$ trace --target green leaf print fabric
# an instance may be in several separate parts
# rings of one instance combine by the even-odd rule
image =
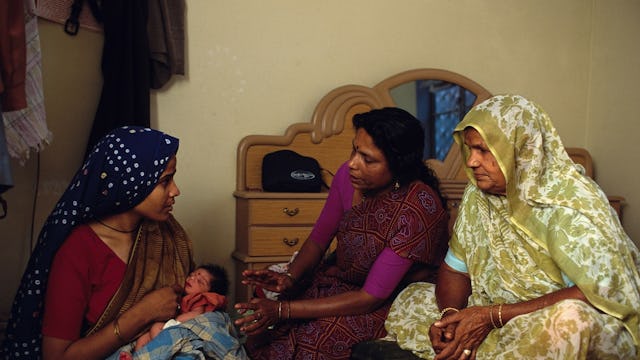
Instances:
[[[469,306],[520,302],[536,298],[569,286],[565,281],[565,276],[582,291],[593,306],[580,301],[563,301],[538,311],[516,317],[499,329],[493,330],[478,349],[477,359],[623,359],[636,358],[640,337],[640,278],[638,271],[640,260],[638,249],[624,231],[615,212],[597,184],[581,173],[582,168],[572,162],[548,116],[537,104],[517,95],[499,95],[491,98],[473,108],[455,129],[454,138],[461,147],[465,160],[470,152],[463,141],[464,129],[471,126],[478,131],[496,159],[507,181],[506,197],[484,193],[476,187],[472,170],[466,169],[470,182],[465,191],[450,243],[450,251],[466,264],[472,287]],[[386,323],[389,336],[396,338],[402,348],[410,349],[423,358],[434,357],[428,339],[428,327],[439,317],[432,286],[417,283],[400,294],[394,303]]]

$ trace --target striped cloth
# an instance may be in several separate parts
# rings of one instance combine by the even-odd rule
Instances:
[[[40,42],[37,24],[37,17],[33,15],[34,4],[33,0],[26,0],[25,22],[26,42],[26,86],[27,108],[20,110],[3,113],[5,130],[8,152],[11,157],[19,159],[23,163],[28,159],[31,150],[39,151],[52,140],[52,134],[47,128],[44,104],[44,99],[42,83],[41,60]]]

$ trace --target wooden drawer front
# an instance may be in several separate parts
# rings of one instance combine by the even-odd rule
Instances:
[[[253,199],[249,201],[249,221],[251,225],[283,225],[314,224],[318,217],[325,203],[325,199],[297,199],[293,200],[261,199]]]
[[[291,255],[300,248],[302,244],[310,234],[312,227],[252,227],[249,231],[249,243],[248,256],[272,256]]]

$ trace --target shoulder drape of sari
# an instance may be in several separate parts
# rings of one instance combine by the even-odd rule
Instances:
[[[88,331],[87,335],[92,334],[111,322],[118,316],[130,308],[149,292],[159,288],[176,284],[182,286],[189,273],[194,267],[192,245],[184,230],[172,215],[166,222],[145,221],[141,226],[133,248],[122,284],[107,306],[107,307],[94,326]]]

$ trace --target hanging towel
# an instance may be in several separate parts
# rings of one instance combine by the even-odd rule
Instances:
[[[26,59],[26,79],[25,83],[27,107],[23,109],[4,113],[4,124],[8,151],[11,156],[18,159],[23,163],[28,159],[31,150],[39,151],[52,140],[52,135],[47,126],[46,121],[42,80],[40,43],[37,24],[37,18],[34,14],[35,5],[33,0],[25,0],[25,9]]]
[[[158,89],[165,85],[170,79],[173,74],[181,75],[185,75],[184,54],[184,27],[185,5],[184,0],[149,0],[149,7],[148,32],[151,62],[151,69],[150,85],[152,89]]]
[[[104,41],[102,57],[102,65],[103,85],[100,99],[90,134],[85,154],[85,157],[97,141],[114,128],[126,125],[150,127],[150,73],[149,46],[147,34],[148,6],[148,0],[110,0],[102,3],[102,9],[104,36]]]

